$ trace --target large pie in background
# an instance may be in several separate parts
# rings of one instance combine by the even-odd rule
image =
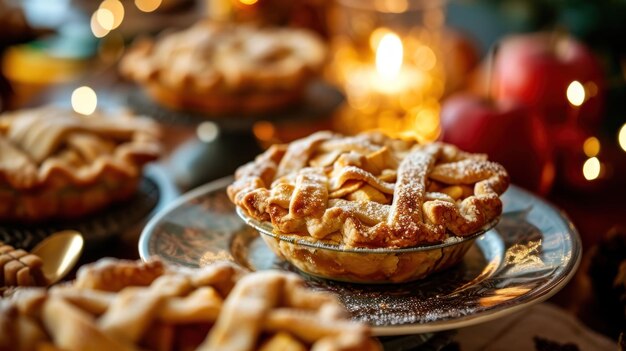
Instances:
[[[248,24],[221,23],[203,19],[185,30],[165,34],[155,39],[147,38],[134,42],[120,63],[121,74],[141,85],[150,96],[160,104],[173,109],[198,111],[214,115],[246,113],[261,113],[282,108],[294,103],[301,99],[310,80],[319,74],[326,58],[326,45],[316,34],[304,29],[272,27],[260,27]]]

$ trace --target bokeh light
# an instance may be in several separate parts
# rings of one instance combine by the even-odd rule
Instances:
[[[591,181],[596,179],[599,177],[601,170],[601,164],[598,158],[596,157],[592,157],[588,159],[587,159],[583,165],[583,174],[585,178],[586,179]]]
[[[435,54],[432,49],[424,45],[420,45],[415,51],[413,57],[414,57],[415,65],[420,69],[426,71],[430,70],[434,68],[437,62],[437,58]]]
[[[196,131],[198,137],[202,142],[209,143],[215,140],[219,135],[219,127],[213,122],[206,121],[199,124]]]
[[[569,84],[568,88],[566,93],[568,101],[574,106],[580,106],[584,103],[585,99],[585,89],[583,85],[578,81],[574,81]]]
[[[141,11],[146,12],[152,12],[159,8],[161,4],[162,0],[135,0],[135,4],[137,8]]]
[[[268,141],[272,140],[275,136],[276,132],[275,128],[273,124],[267,121],[260,121],[255,123],[253,127],[253,132],[256,138],[262,141]]]
[[[105,30],[109,31],[113,29],[114,28],[115,20],[114,14],[110,10],[103,8],[99,8],[95,13],[95,17],[97,21],[98,24]]]
[[[100,4],[99,9],[106,10],[111,14],[113,19],[111,27],[109,30],[112,30],[118,27],[122,22],[124,18],[124,14],[125,12],[123,4],[118,0],[105,0]],[[107,28],[102,24],[103,28]]]
[[[584,153],[589,157],[594,157],[598,155],[600,151],[601,147],[601,145],[597,137],[589,137],[584,141],[583,148]]]
[[[124,38],[121,34],[116,32],[112,32],[100,41],[98,48],[98,57],[105,63],[114,63],[123,55],[125,47],[124,44]]]
[[[94,36],[98,38],[101,38],[107,35],[110,31],[102,27],[99,22],[97,18],[97,15],[98,11],[97,11],[92,14],[92,15],[90,23],[91,30]]]
[[[94,90],[87,86],[81,86],[73,91],[71,98],[71,104],[74,111],[80,114],[86,115],[90,115],[94,113],[97,107],[97,96]]]
[[[585,83],[584,86],[585,91],[587,96],[587,98],[595,97],[598,93],[598,88],[597,84],[592,81],[588,81],[590,82]]]
[[[247,5],[252,5],[258,2],[258,0],[239,0],[242,4]]]
[[[625,151],[626,151],[626,122],[621,128],[618,135],[618,141],[621,148]]]
[[[407,0],[375,0],[374,3],[376,10],[387,13],[402,13],[408,10],[409,5]]]

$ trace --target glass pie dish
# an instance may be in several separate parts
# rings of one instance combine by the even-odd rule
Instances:
[[[359,283],[402,283],[422,279],[432,274],[453,266],[459,263],[477,238],[491,229],[498,223],[499,217],[488,223],[479,230],[463,237],[451,236],[443,242],[436,244],[399,248],[370,248],[348,247],[328,241],[320,241],[304,235],[275,233],[271,223],[259,221],[247,215],[241,208],[236,208],[237,214],[250,226],[260,233],[261,237],[271,250],[279,257],[287,261],[306,274],[332,280]]]

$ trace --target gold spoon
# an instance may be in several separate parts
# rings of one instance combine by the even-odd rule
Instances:
[[[48,281],[49,285],[56,283],[69,273],[75,265],[80,257],[83,249],[84,241],[83,237],[79,232],[72,230],[63,230],[55,233],[40,242],[31,252],[41,258],[43,262],[42,271]]]

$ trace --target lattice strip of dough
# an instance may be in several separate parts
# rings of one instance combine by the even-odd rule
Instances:
[[[365,182],[380,191],[387,194],[394,194],[395,185],[381,180],[370,173],[360,168],[353,166],[348,166],[343,168],[342,168],[338,175],[331,179],[331,190],[336,190],[341,188],[347,181],[356,180]]]
[[[327,177],[321,170],[313,168],[306,168],[300,172],[297,178],[295,188],[292,194],[289,206],[289,211],[292,216],[299,218],[315,215],[324,211],[327,207],[328,193]]]
[[[503,192],[508,182],[508,176],[502,165],[484,160],[462,160],[457,162],[449,163],[436,166],[430,176],[431,178],[447,184],[475,184],[474,191],[475,196],[463,200],[460,206],[446,201],[436,200],[424,203],[424,211],[429,220],[434,223],[443,225],[456,235],[470,234],[479,229],[485,222],[487,218],[493,218],[502,212],[502,204],[498,194]]]
[[[320,144],[318,150],[321,152],[333,152],[337,151],[341,153],[350,152],[357,152],[363,154],[370,153],[374,152],[379,149],[379,146],[375,144],[370,140],[362,136],[356,136],[354,137],[348,137],[340,139],[333,139],[327,140]]]
[[[287,275],[273,271],[265,271],[244,277],[233,290],[225,302],[222,313],[205,341],[197,350],[253,351],[258,335],[263,331],[275,332],[279,331],[286,332],[310,343],[317,341],[327,343],[330,347],[326,350],[357,350],[370,345],[368,341],[361,338],[353,339],[342,337],[347,333],[363,334],[365,327],[346,321],[338,320],[338,316],[343,315],[342,308],[327,297],[321,296],[306,289],[302,280],[293,275]],[[301,310],[297,316],[288,311],[294,308]],[[322,302],[326,308],[317,310]]]
[[[433,147],[424,151],[415,151],[409,154],[401,163],[399,167],[394,197],[387,223],[397,231],[421,230],[413,226],[424,223],[421,209],[426,193],[426,181],[429,173],[434,165],[439,148]]]
[[[98,329],[93,317],[85,312],[78,309],[61,298],[50,298],[43,304],[42,315],[42,319],[46,328],[50,333],[54,343],[62,349],[75,350],[109,351],[109,350],[132,351],[137,350],[134,346],[105,333]]]
[[[197,350],[201,351],[206,350],[221,350],[244,351],[253,350],[265,322],[266,316],[277,303],[282,294],[282,278],[274,274],[261,274],[250,278],[244,277],[231,293],[225,302],[223,308],[223,313],[214,326],[206,340]],[[250,281],[253,283],[245,284]]]
[[[148,289],[128,287],[119,292],[117,297],[108,308],[106,312],[100,319],[98,323],[101,329],[109,334],[134,342],[139,340],[152,321],[154,315],[158,313],[158,306],[168,297],[180,296],[190,291],[192,287],[189,281],[186,277],[178,276],[161,276]]]
[[[295,169],[300,169],[305,168],[310,158],[319,145],[325,141],[332,138],[333,134],[329,132],[317,132],[308,137],[292,143],[288,146],[287,150],[278,167],[276,178],[278,178],[283,176]]]

